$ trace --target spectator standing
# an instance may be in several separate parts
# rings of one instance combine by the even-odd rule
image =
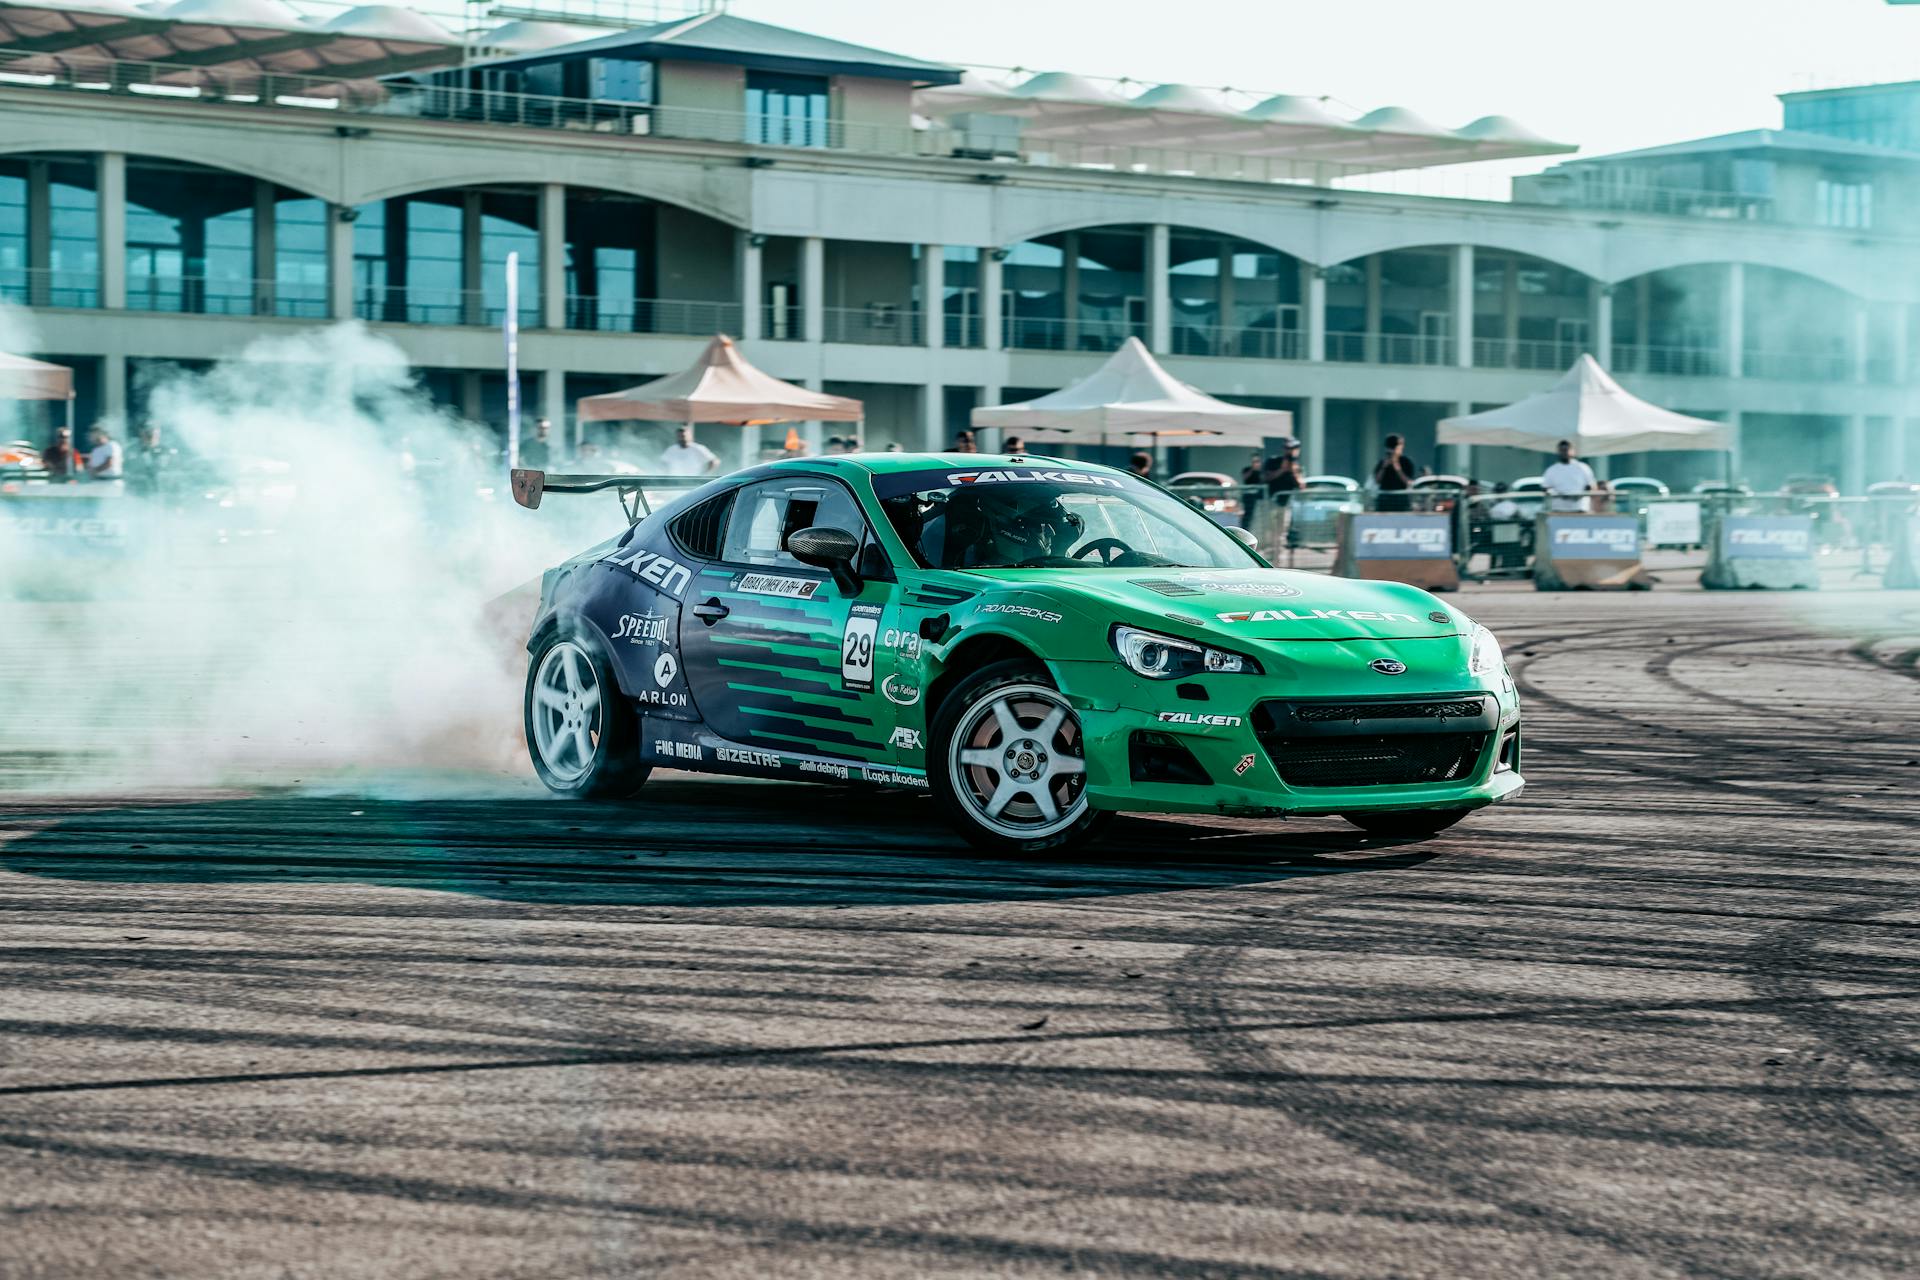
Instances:
[[[543,417],[537,420],[531,439],[521,441],[518,458],[518,465],[524,468],[546,471],[552,462],[552,448],[551,439],[552,425],[550,419]]]
[[[1377,507],[1379,511],[1407,511],[1411,509],[1409,491],[1418,473],[1417,465],[1404,453],[1404,439],[1396,433],[1385,436],[1383,456],[1374,469],[1373,478],[1374,485],[1379,494]]]
[[[954,442],[950,450],[951,452],[969,454],[979,452],[973,433],[967,430],[962,430],[956,434]]]
[[[112,439],[110,432],[104,425],[96,424],[90,434],[91,449],[87,457],[86,472],[89,479],[97,481],[121,480],[124,475],[122,446]]]
[[[1143,479],[1150,479],[1152,469],[1152,458],[1149,453],[1142,451],[1133,453],[1128,461],[1127,470],[1132,474]]]
[[[719,458],[711,450],[695,441],[690,427],[682,426],[676,430],[675,443],[664,451],[661,458],[662,474],[677,476],[697,476],[711,473],[719,466]]]
[[[1026,446],[1023,438],[1017,435],[1007,436],[1003,443],[1002,452],[1008,455],[1023,455],[1026,451]]]
[[[1563,439],[1556,443],[1556,460],[1542,472],[1542,484],[1549,496],[1549,506],[1552,511],[1573,512],[1587,512],[1593,508],[1588,493],[1601,487],[1589,465],[1577,458],[1572,441]]]
[[[139,432],[137,441],[125,457],[124,464],[128,487],[131,492],[150,497],[159,495],[167,477],[177,460],[177,451],[163,445],[160,426],[148,425]]]
[[[1274,503],[1273,539],[1276,544],[1291,545],[1290,532],[1292,511],[1291,499],[1303,486],[1303,474],[1298,450],[1290,448],[1270,461],[1268,476],[1268,492]]]
[[[55,431],[52,441],[42,452],[42,458],[50,479],[61,480],[72,479],[76,473],[76,457],[70,428],[62,427]]]

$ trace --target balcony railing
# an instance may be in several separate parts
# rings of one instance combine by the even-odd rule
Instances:
[[[947,312],[944,317],[944,344],[949,347],[962,348],[981,348],[984,344],[984,328],[981,317],[977,314],[965,314],[957,312]]]
[[[498,327],[507,313],[504,304],[487,299],[483,290],[436,288],[412,285],[375,286],[362,284],[355,289],[354,315],[369,322]],[[537,327],[541,318],[537,299],[522,296],[518,312],[520,325],[524,328]]]
[[[1004,345],[1012,348],[1040,350],[1106,352],[1117,350],[1128,336],[1147,337],[1144,325],[1122,320],[1045,318],[1009,316],[1004,319]]]
[[[1171,349],[1173,355],[1233,358],[1301,360],[1306,358],[1305,333],[1296,329],[1279,329],[1269,326],[1226,326],[1179,323],[1172,328]]]
[[[1548,175],[1523,181],[1515,193],[1517,202],[1577,208],[1729,220],[1777,221],[1778,207],[1773,196],[1620,181],[1611,174]]]
[[[823,342],[899,346],[919,345],[922,341],[919,312],[889,304],[873,304],[864,307],[823,309]]]
[[[1725,353],[1717,348],[1674,346],[1616,344],[1612,350],[1612,372],[1621,373],[1692,377],[1724,377],[1727,371]]]
[[[738,302],[662,299],[605,298],[576,294],[567,298],[566,327],[571,330],[697,335],[739,332],[742,307]]]
[[[1342,331],[1326,333],[1326,359],[1330,361],[1403,365],[1446,365],[1454,362],[1452,339],[1444,335],[1392,333],[1372,333]]]
[[[99,306],[99,274],[95,271],[75,271],[58,269],[17,267],[0,270],[0,300],[27,306],[42,307],[93,308]]]
[[[1560,340],[1508,339],[1475,339],[1473,346],[1473,362],[1476,367],[1524,370],[1565,371],[1589,348],[1582,344]]]
[[[1856,367],[1853,355],[1843,352],[1785,352],[1748,349],[1742,355],[1742,372],[1744,377],[1790,381],[1813,382],[1837,382],[1855,380]]]
[[[796,304],[770,304],[763,305],[762,334],[766,339],[777,341],[800,341],[805,339],[802,307]]]

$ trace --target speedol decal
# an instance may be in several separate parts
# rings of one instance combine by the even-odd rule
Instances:
[[[691,571],[685,566],[657,553],[630,546],[608,557],[605,563],[611,566],[627,569],[643,581],[653,584],[677,600],[691,581]]]
[[[761,574],[744,574],[734,587],[742,593],[797,599],[811,599],[821,584],[819,580],[813,579]]]
[[[612,638],[616,640],[627,640],[631,645],[652,646],[666,642],[666,615],[649,612],[645,614],[624,614],[619,618]]]
[[[1220,621],[1229,623],[1327,620],[1416,622],[1412,614],[1361,610],[1318,609],[1302,612],[1291,609],[1223,612],[1216,615]]]
[[[879,605],[855,604],[851,608],[841,642],[842,662],[841,672],[843,689],[870,693],[874,687],[874,657],[882,610]]]

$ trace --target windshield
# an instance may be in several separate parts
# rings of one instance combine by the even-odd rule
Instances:
[[[1147,484],[1114,472],[1061,467],[921,471],[874,476],[875,493],[893,526],[922,567],[955,569],[998,568],[1143,567],[1246,568],[1258,563],[1242,545],[1193,507]]]

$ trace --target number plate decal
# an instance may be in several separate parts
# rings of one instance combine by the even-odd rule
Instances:
[[[874,688],[874,658],[882,609],[876,605],[854,604],[851,609],[841,642],[843,689],[870,693]]]

